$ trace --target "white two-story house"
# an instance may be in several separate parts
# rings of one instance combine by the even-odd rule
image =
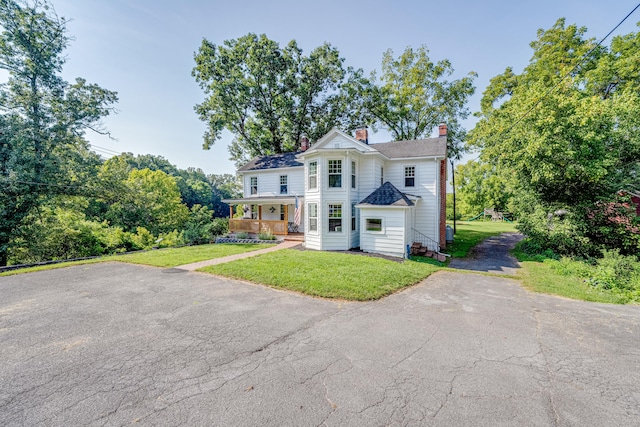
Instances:
[[[244,210],[243,218],[230,219],[230,231],[259,232],[269,230],[274,234],[303,233],[305,248],[320,250],[344,250],[359,248],[364,251],[400,257],[406,256],[409,244],[419,242],[433,251],[438,251],[445,246],[446,164],[447,125],[440,125],[438,138],[369,144],[367,129],[358,129],[355,138],[335,129],[310,146],[308,140],[302,138],[300,151],[255,158],[237,171],[243,182],[244,198],[224,201],[233,206],[241,205]]]

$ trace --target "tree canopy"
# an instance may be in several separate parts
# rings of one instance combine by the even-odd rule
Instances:
[[[336,126],[350,131],[363,121],[350,107],[349,85],[359,78],[361,73],[345,67],[337,49],[326,43],[305,55],[293,39],[284,47],[264,36],[251,33],[237,39],[226,40],[220,46],[204,39],[195,57],[196,65],[192,73],[207,96],[204,102],[196,106],[196,112],[207,125],[203,147],[208,150],[222,135],[222,131],[226,129],[234,135],[230,150],[232,160],[241,163],[255,156],[286,152],[296,148],[301,136],[305,134],[312,139],[318,139]]]
[[[423,138],[429,135],[436,126],[443,122],[448,124],[449,155],[456,158],[465,147],[462,143],[465,139],[466,133],[460,122],[469,116],[467,101],[475,92],[473,81],[477,74],[471,71],[467,76],[460,79],[448,80],[454,72],[451,61],[444,59],[434,63],[428,56],[429,51],[426,46],[421,46],[417,50],[409,47],[395,59],[392,49],[387,50],[383,55],[381,66],[382,70],[379,79],[374,71],[371,75],[370,81],[361,88],[364,99],[364,108],[374,117],[374,124],[387,129],[396,140],[409,140]]]
[[[79,192],[77,178],[82,176],[85,162],[95,158],[88,151],[83,135],[88,128],[103,132],[99,120],[113,111],[112,104],[118,100],[116,94],[79,78],[73,83],[65,82],[60,75],[65,59],[63,53],[69,42],[65,20],[55,14],[46,0],[35,0],[31,2],[14,0],[0,0],[0,68],[8,72],[8,80],[0,86],[0,179],[4,188],[0,195],[0,265],[5,265],[10,242],[23,218],[47,196]]]
[[[528,66],[518,75],[511,68],[492,79],[483,96],[479,121],[471,135],[471,143],[482,149],[481,160],[503,171],[503,176],[511,176],[520,190],[517,199],[522,221],[529,234],[549,237],[555,228],[545,219],[548,214],[560,210],[569,213],[557,221],[574,221],[564,239],[582,243],[564,246],[565,250],[592,255],[603,242],[591,233],[595,226],[593,212],[598,203],[613,203],[619,190],[640,187],[639,163],[640,155],[640,94],[638,90],[638,60],[640,53],[638,33],[616,37],[609,48],[596,45],[595,40],[583,38],[587,28],[566,24],[561,18],[549,30],[539,30],[537,39],[531,43],[534,53]],[[626,247],[631,251],[639,248]]]

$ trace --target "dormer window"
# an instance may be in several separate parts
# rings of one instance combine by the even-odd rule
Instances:
[[[342,168],[342,160],[328,160],[328,180],[330,188],[341,188]]]

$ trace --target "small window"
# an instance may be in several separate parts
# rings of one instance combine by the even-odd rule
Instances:
[[[309,163],[309,180],[308,185],[309,189],[317,189],[317,162],[314,161]]]
[[[351,229],[352,231],[356,231],[356,223],[357,225],[356,218],[356,210],[355,203],[352,203],[351,208]]]
[[[351,188],[355,189],[356,187],[356,162],[352,161],[351,164]]]
[[[285,207],[284,205],[280,205],[280,220],[283,221],[285,220]]]
[[[328,168],[329,188],[341,188],[342,168],[342,160],[328,160]]]
[[[384,183],[384,167],[381,167],[380,170],[380,185],[381,187]]]
[[[284,176],[280,176],[280,194],[287,194],[288,192],[288,176],[286,175],[282,175]]]
[[[317,231],[317,204],[313,203],[308,205],[309,228],[309,231]]]
[[[250,180],[250,193],[251,195],[255,195],[258,194],[258,178],[256,177],[251,177]]]
[[[404,168],[405,187],[414,187],[415,185],[415,166],[408,166]]]
[[[382,231],[382,219],[376,218],[367,218],[366,221],[366,229],[367,231],[380,232]]]
[[[329,204],[329,211],[328,220],[329,232],[342,232],[342,204]]]
[[[258,218],[259,214],[259,210],[258,205],[251,205],[251,219],[260,219]]]

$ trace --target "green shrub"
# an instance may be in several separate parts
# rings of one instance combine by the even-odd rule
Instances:
[[[214,236],[219,236],[227,234],[229,231],[229,218],[214,218],[211,224],[211,234]]]
[[[178,232],[177,230],[173,230],[172,232],[160,234],[158,240],[163,239],[155,245],[161,248],[180,246],[186,243],[183,232]]]
[[[235,233],[235,238],[238,239],[247,239],[249,238],[249,234],[246,232],[239,232]]]
[[[258,239],[261,240],[274,240],[277,238],[272,234],[271,230],[265,230],[258,234]]]

